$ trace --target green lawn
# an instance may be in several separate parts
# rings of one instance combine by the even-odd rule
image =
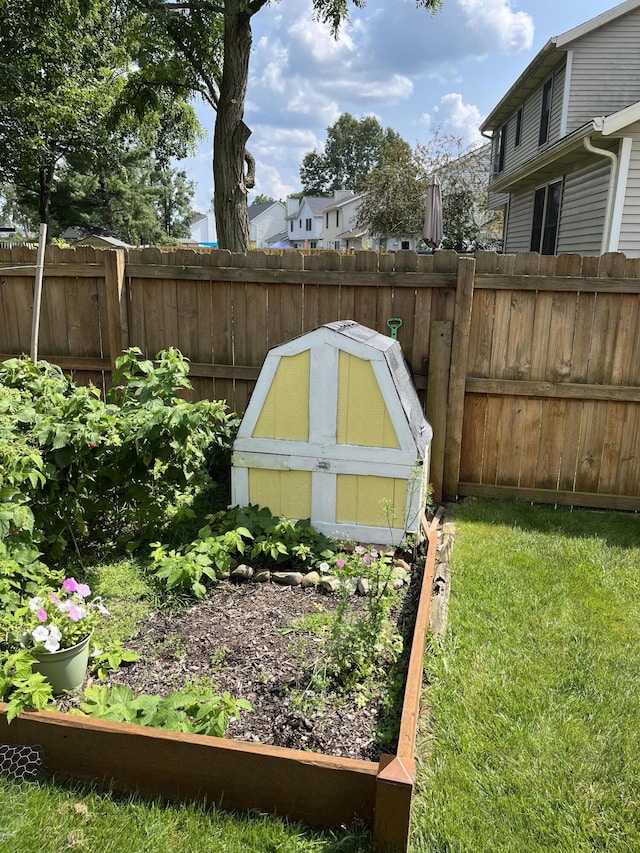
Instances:
[[[456,535],[452,560],[452,592],[447,640],[428,657],[432,686],[426,690],[430,718],[421,739],[421,771],[414,812],[412,851],[527,851],[639,851],[640,843],[640,516],[550,508],[477,500],[455,508]]]
[[[639,851],[640,843],[640,516],[547,508],[479,500],[456,506],[449,627],[446,640],[427,654],[429,685],[425,691],[428,714],[419,739],[419,778],[414,807],[411,853],[568,851]],[[241,853],[365,853],[371,849],[369,837],[348,832],[322,834],[266,816],[237,816],[192,806],[148,804],[49,783],[20,788],[0,782],[0,853],[55,853],[62,850],[139,853]],[[115,585],[124,593],[114,608],[125,613],[144,591],[135,587],[126,562],[96,573],[97,591],[112,594]]]

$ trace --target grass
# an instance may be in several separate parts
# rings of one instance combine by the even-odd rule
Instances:
[[[518,851],[640,851],[640,517],[632,515],[547,508],[480,500],[456,508],[449,629],[446,641],[427,656],[433,685],[427,690],[430,724],[422,735],[419,786],[415,800],[412,851],[420,851]]]
[[[256,813],[239,815],[213,809],[208,811],[196,804],[182,805],[146,802],[109,793],[98,793],[87,788],[62,786],[50,780],[41,784],[10,784],[0,778],[0,853],[58,853],[62,851],[113,853],[236,853],[364,853],[371,848],[366,832],[321,833],[275,817]]]

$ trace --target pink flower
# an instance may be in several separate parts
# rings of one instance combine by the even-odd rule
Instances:
[[[84,612],[74,604],[71,604],[68,611],[68,615],[70,619],[74,622],[76,622],[80,620],[84,614]]]
[[[62,585],[65,590],[70,593],[76,592],[78,586],[74,578],[70,576],[70,578],[65,579]]]
[[[39,620],[43,622],[47,621],[48,616],[46,612],[46,611],[41,608],[37,610],[36,615]]]
[[[52,592],[48,595],[50,595],[50,599],[59,609],[60,605],[60,602],[56,594]]]
[[[82,598],[88,597],[91,593],[89,586],[85,584],[77,584],[75,592]]]
[[[368,565],[372,563],[372,558],[370,554],[364,554],[362,558],[363,562]]]
[[[338,568],[341,568],[345,566],[345,561],[342,559],[337,559],[335,563]]]

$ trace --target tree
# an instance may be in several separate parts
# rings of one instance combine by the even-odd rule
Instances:
[[[255,204],[272,203],[276,201],[273,197],[262,194],[257,194],[253,202]]]
[[[327,139],[322,152],[312,151],[305,155],[300,170],[300,175],[304,193],[311,195],[330,195],[334,190],[349,189],[358,192],[363,188],[367,176],[373,168],[383,165],[387,160],[391,151],[396,151],[401,145],[410,151],[410,146],[394,131],[390,128],[383,129],[378,120],[370,115],[358,120],[348,113],[344,113],[333,125],[327,128]]]
[[[427,143],[417,145],[415,151],[396,148],[386,164],[373,170],[367,178],[364,189],[365,195],[358,213],[358,224],[383,240],[389,237],[418,236],[422,234],[428,181],[431,175],[438,174],[442,188],[444,237],[442,246],[464,252],[496,245],[500,231],[500,225],[494,213],[487,210],[487,199],[490,146],[466,149],[461,138],[445,134],[436,128]]]
[[[251,131],[244,122],[244,113],[252,38],[251,20],[268,4],[267,0],[129,0],[134,12],[144,18],[140,28],[139,72],[131,81],[137,89],[140,105],[145,97],[152,98],[160,86],[171,87],[185,95],[199,92],[216,112],[213,149],[214,205],[218,243],[222,247],[241,252],[249,248],[249,230],[247,210],[247,194],[255,183],[255,161],[247,147]],[[336,38],[351,6],[362,9],[365,0],[313,0],[313,17],[329,26]],[[416,6],[433,11],[439,9],[443,0],[416,0]]]
[[[357,215],[357,224],[384,241],[391,237],[417,236],[422,232],[425,208],[426,189],[428,180],[423,164],[409,146],[399,145],[391,149],[389,158],[380,166],[372,170],[367,177],[363,188],[364,196]]]
[[[113,157],[129,150],[136,141],[143,141],[165,161],[170,155],[184,153],[194,139],[196,124],[194,110],[181,99],[157,96],[154,107],[147,109],[143,118],[134,114],[134,106],[124,100],[125,80],[130,69],[130,58],[124,43],[125,22],[113,0],[50,0],[45,6],[38,0],[0,0],[0,71],[3,81],[0,94],[0,179],[14,186],[19,194],[32,196],[37,203],[38,221],[49,224],[51,200],[57,173],[76,157],[94,158]]]

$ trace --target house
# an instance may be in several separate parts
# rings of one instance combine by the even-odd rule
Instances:
[[[337,321],[320,327],[269,351],[234,442],[232,477],[232,502],[243,506],[250,503],[269,508],[274,515],[311,519],[313,525],[327,534],[364,542],[388,542],[391,536],[397,545],[407,531],[417,531],[420,509],[425,504],[432,430],[424,415],[398,341],[352,321]]]
[[[198,245],[216,247],[217,245],[217,238],[214,212],[211,210],[205,213],[197,215],[190,225],[190,236],[187,241],[190,245],[194,243]]]
[[[559,36],[550,39],[487,117],[480,130],[492,138],[492,161],[489,187],[491,208],[505,210],[504,250],[509,253],[535,251],[544,254],[575,252],[590,256],[617,250],[631,257],[640,257],[640,52],[640,0],[629,0]]]
[[[323,247],[327,249],[343,250],[356,249],[368,249],[371,245],[371,240],[365,228],[357,226],[357,216],[363,196],[351,194],[347,197],[339,198],[333,203],[324,208],[324,226],[322,234]]]
[[[103,229],[99,228],[85,228],[77,226],[70,226],[62,233],[61,238],[67,242],[73,247],[80,246],[90,246],[98,248],[132,248],[131,244],[127,243],[112,235]]]
[[[295,249],[307,249],[326,248],[323,237],[325,218],[325,209],[339,202],[354,196],[353,192],[349,190],[336,190],[332,197],[304,196],[300,199],[291,197],[287,199],[288,240]]]
[[[249,206],[248,211],[250,234],[250,242],[254,248],[262,248],[271,243],[276,242],[286,236],[286,206],[281,200],[262,203],[254,203]]]

